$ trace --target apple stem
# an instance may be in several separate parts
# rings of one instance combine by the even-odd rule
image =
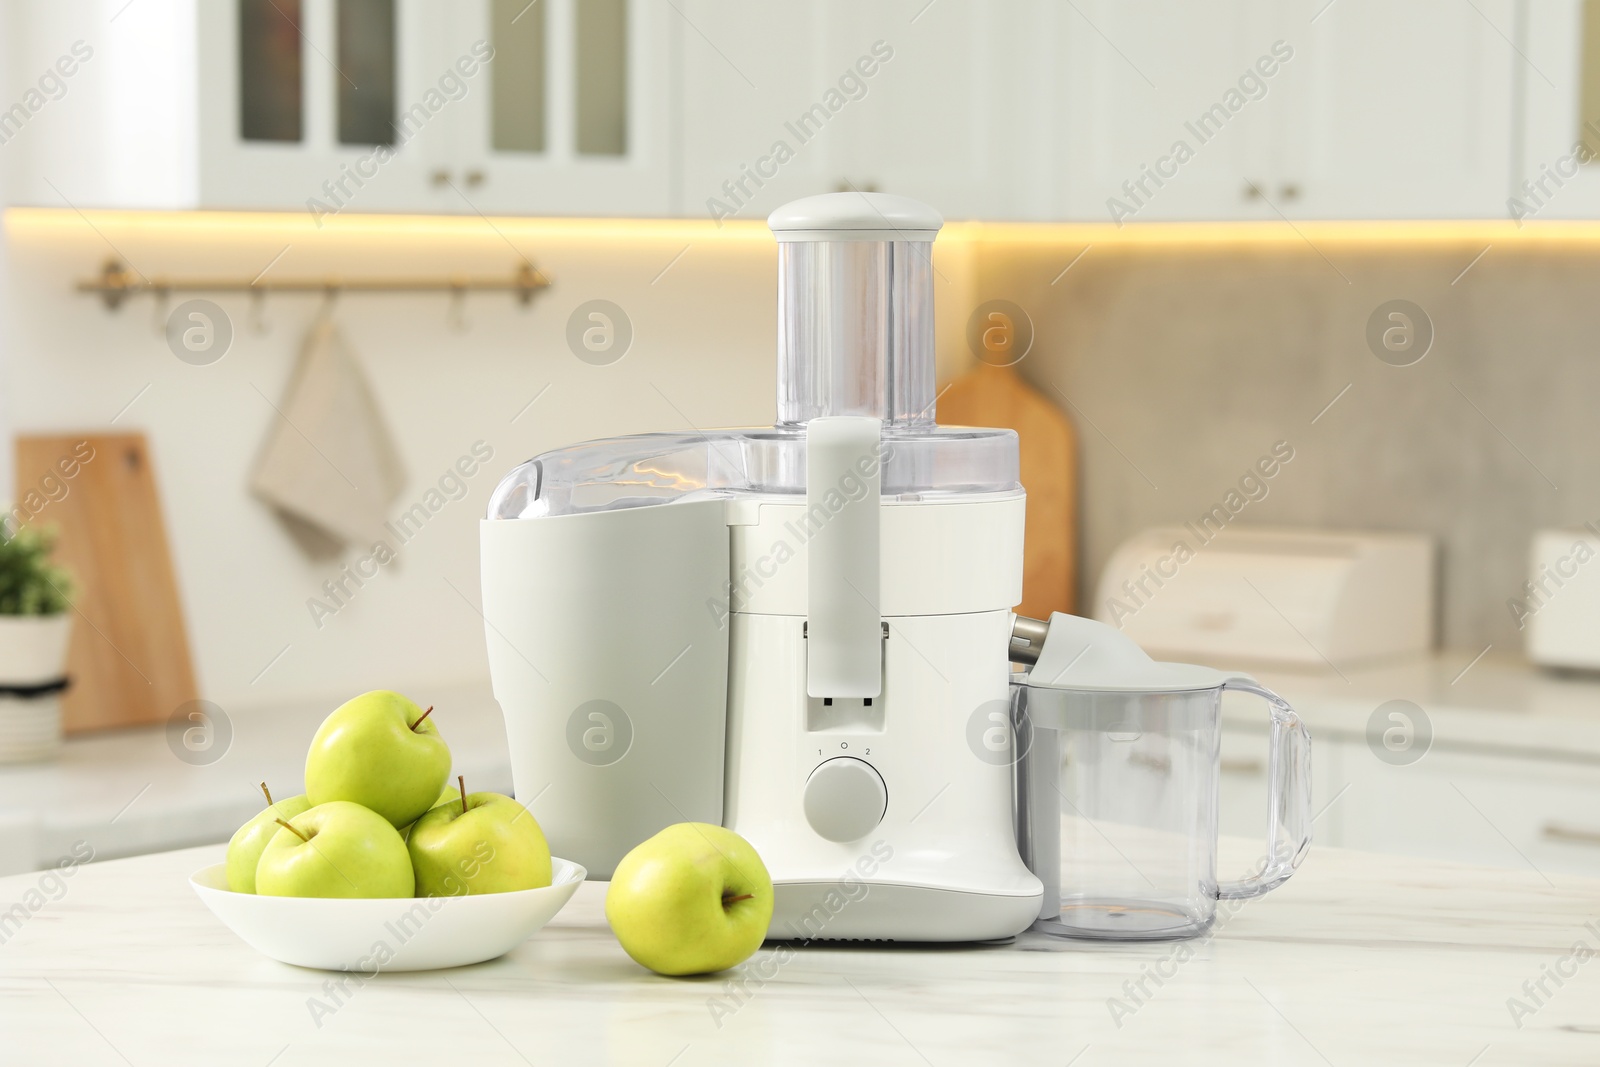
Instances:
[[[722,906],[727,907],[744,900],[753,898],[753,894],[746,893],[741,895],[733,896],[728,896],[724,895],[722,899]]]
[[[270,792],[265,782],[261,782],[260,787],[266,799],[268,806],[272,806],[274,802]]]
[[[463,816],[467,810],[467,792],[464,785],[464,775],[458,775],[458,786],[460,790],[463,810]]]
[[[279,825],[293,833],[303,841],[309,844],[310,839],[288,822],[280,818],[273,820]]]
[[[418,719],[415,723],[411,724],[410,728],[414,733],[422,723],[434,711],[434,706],[430,705],[428,709]]]

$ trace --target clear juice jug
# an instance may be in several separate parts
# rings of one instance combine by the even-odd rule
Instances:
[[[1310,744],[1307,729],[1285,701],[1247,676],[1192,665],[1157,663],[1114,628],[1090,620],[1056,614],[1033,670],[1017,679],[1014,708],[1019,764],[1019,848],[1047,888],[1040,921],[1034,929],[1061,936],[1106,939],[1165,939],[1195,936],[1211,926],[1219,899],[1259,896],[1286,881],[1301,862],[1310,844]],[[1221,695],[1228,690],[1250,693],[1267,701],[1271,724],[1268,839],[1255,872],[1240,881],[1219,882],[1217,870]]]

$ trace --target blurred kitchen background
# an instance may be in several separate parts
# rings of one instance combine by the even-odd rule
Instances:
[[[273,772],[292,792],[309,730],[338,701],[383,686],[435,704],[460,762],[488,788],[509,788],[503,736],[487,683],[476,529],[498,477],[532,454],[601,435],[772,422],[777,258],[763,218],[785,200],[828,190],[877,190],[925,199],[948,219],[935,250],[942,420],[1013,426],[1021,433],[1030,513],[1029,612],[1072,611],[1120,622],[1158,652],[1250,666],[1298,705],[1316,736],[1317,842],[1565,873],[1600,872],[1600,595],[1600,468],[1590,448],[1600,381],[1591,325],[1600,254],[1600,4],[1578,0],[1364,0],[736,2],[729,0],[5,0],[0,28],[0,153],[6,208],[0,355],[0,491],[15,524],[60,530],[57,555],[78,577],[66,694],[44,693],[63,671],[1,654],[0,756],[0,870],[32,869],[91,831],[103,857],[223,838],[254,806],[254,782]],[[1265,722],[1229,705],[1223,832],[1258,833],[1265,824]],[[366,477],[329,482],[330,454],[370,465]],[[43,711],[61,705],[67,741]]]

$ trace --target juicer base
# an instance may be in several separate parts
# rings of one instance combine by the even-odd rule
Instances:
[[[1038,917],[1042,898],[1041,892],[1014,894],[979,893],[922,886],[865,882],[811,881],[774,883],[774,913],[766,939],[778,941],[871,941],[950,942],[983,941],[1011,937],[1023,931]]]

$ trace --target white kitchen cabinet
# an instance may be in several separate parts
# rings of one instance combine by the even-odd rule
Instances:
[[[680,212],[691,217],[762,218],[778,205],[797,196],[853,188],[908,195],[936,205],[947,218],[1046,218],[1053,194],[1047,165],[1051,142],[1038,133],[1056,120],[1046,86],[1053,57],[1048,39],[1033,32],[1060,17],[1054,6],[1030,0],[984,4],[974,0],[902,0],[870,5],[834,0],[814,4],[756,5],[735,0],[684,0],[677,25],[682,47]]]
[[[1415,763],[1397,766],[1378,759],[1362,738],[1313,733],[1313,765],[1315,844],[1561,874],[1600,875],[1600,763],[1476,751],[1436,746]],[[1223,833],[1259,836],[1264,833],[1267,741],[1265,729],[1232,720],[1222,736],[1221,817]]]
[[[8,8],[13,72],[28,72],[18,85],[62,69],[63,91],[6,128],[13,202],[59,206],[157,208],[257,208],[330,213],[356,211],[648,215],[668,212],[671,80],[661,7],[640,0],[299,0],[52,3],[23,0]]]
[[[38,833],[34,820],[24,815],[9,812],[0,816],[0,876],[22,873],[37,869]]]
[[[1518,89],[1524,102],[1513,184],[1501,213],[1522,221],[1600,218],[1600,28],[1585,19],[1585,10],[1594,8],[1580,0],[1539,0],[1527,4],[1522,49],[1527,58],[1517,66]]]
[[[1344,847],[1533,870],[1552,876],[1560,874],[1600,875],[1600,765],[1434,748],[1415,764],[1394,766],[1377,759],[1361,741],[1337,742],[1337,776],[1350,787],[1330,814]]]
[[[192,207],[303,210],[320,217],[345,211],[445,211],[460,208],[459,200],[429,181],[447,142],[446,131],[458,102],[438,86],[447,68],[461,80],[464,93],[488,78],[477,55],[466,74],[455,70],[436,33],[443,6],[424,0],[394,0],[393,4],[320,0],[254,5],[231,2],[198,4],[195,9],[198,48],[193,90],[199,123],[193,153],[199,176]],[[352,19],[341,33],[340,18]]]
[[[1292,48],[1288,61],[1273,52],[1274,42],[1286,38],[1271,0],[1219,0],[1215,3],[1176,5],[1155,0],[1080,0],[1062,20],[1060,78],[1056,90],[1064,104],[1064,120],[1053,129],[1063,167],[1058,210],[1073,220],[1107,222],[1274,217],[1250,188],[1251,181],[1274,188],[1277,167],[1273,154],[1274,115],[1283,110],[1301,50]]]
[[[680,56],[679,149],[676,212],[693,218],[762,219],[780,204],[803,195],[830,190],[845,178],[831,117],[797,124],[845,72],[825,42],[829,23],[825,4],[759,5],[740,0],[678,0],[672,29]],[[884,73],[874,61],[870,78],[863,77],[869,95]],[[872,41],[861,41],[859,51],[869,55]]]
[[[252,25],[242,48],[240,26],[247,4],[185,0],[159,4],[125,4],[105,0],[73,5],[21,0],[7,7],[13,79],[32,80],[70,55],[79,60],[58,99],[49,99],[12,134],[8,154],[11,202],[51,206],[134,208],[266,208],[296,210],[428,210],[429,152],[440,131],[432,129],[379,160],[373,144],[354,141],[372,129],[370,100],[390,104],[419,96],[438,61],[428,25],[435,11],[423,0],[351,4],[345,13],[361,26],[341,53],[336,0],[289,0],[252,8],[270,15],[273,26]],[[357,39],[387,48],[387,55],[350,46]],[[369,122],[349,121],[364,110]]]
[[[857,184],[934,203],[946,218],[1025,219],[1047,217],[1051,195],[1048,141],[1038,134],[1060,120],[1046,89],[1058,57],[1049,46],[1053,30],[1063,16],[1062,5],[1032,0],[903,0],[872,4],[835,0],[828,5],[835,62],[850,59],[872,42],[882,41],[894,49],[894,59],[882,67],[867,96],[839,113],[837,134],[841,176]]]
[[[788,198],[835,189],[874,189],[926,199],[950,218],[1092,220],[1504,217],[1513,174],[1545,184],[1529,213],[1541,217],[1600,215],[1600,177],[1569,159],[1586,116],[1600,129],[1600,58],[1586,62],[1579,0],[1410,0],[1225,0],[1181,5],[1162,0],[901,0],[758,4],[740,0],[111,0],[15,0],[4,8],[12,79],[0,129],[14,202],[54,205],[760,218]]]
[[[0,43],[8,48],[8,80],[0,105],[0,160],[6,168],[8,202],[48,206],[191,207],[199,203],[198,114],[195,105],[199,30],[195,3],[135,4],[114,20],[118,5],[106,0],[69,4],[18,0],[1,8]]]
[[[469,55],[481,40],[492,42],[496,59],[482,83],[462,98],[436,166],[448,178],[459,207],[490,213],[616,216],[657,216],[671,214],[671,125],[673,85],[669,39],[672,6],[647,0],[452,0],[436,37],[449,55]]]
[[[1514,0],[1489,0],[1465,5],[1449,0],[1421,0],[1401,6],[1376,0],[1238,0],[1181,7],[1149,0],[1085,0],[1066,23],[1063,82],[1067,119],[1059,128],[1065,165],[1061,210],[1071,218],[1090,220],[1495,217],[1503,207],[1513,136],[1512,107]]]
[[[1401,5],[1384,0],[1338,0],[1315,19],[1284,30],[1296,48],[1289,106],[1279,116],[1276,192],[1286,215],[1307,218],[1492,218],[1503,213],[1514,135],[1512,84],[1520,60],[1514,46],[1515,0],[1409,0]],[[1314,13],[1321,3],[1293,4],[1297,11]]]

